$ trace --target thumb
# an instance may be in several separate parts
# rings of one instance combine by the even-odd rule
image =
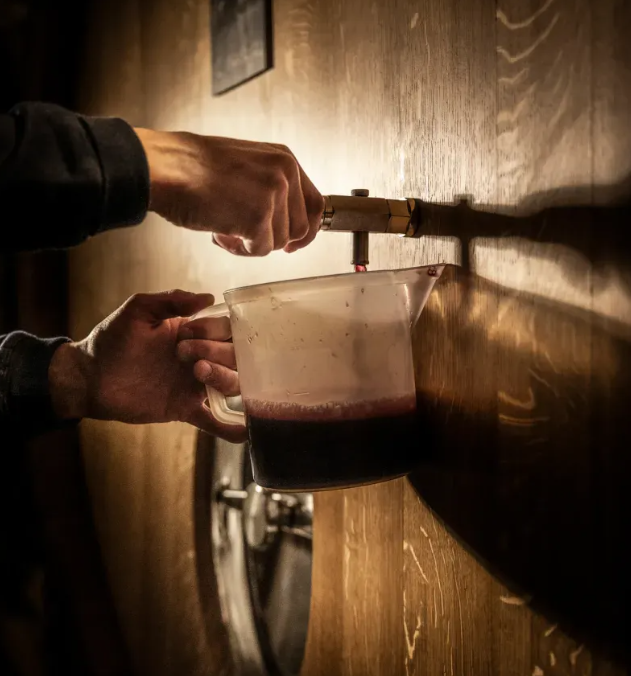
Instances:
[[[138,316],[155,320],[162,320],[175,317],[187,317],[198,312],[214,303],[214,295],[206,293],[193,293],[177,289],[170,291],[152,294],[138,294],[130,299],[129,304]]]
[[[240,237],[233,235],[218,234],[216,232],[213,236],[213,240],[216,245],[232,254],[240,256],[248,256],[249,254],[245,247],[244,242]]]

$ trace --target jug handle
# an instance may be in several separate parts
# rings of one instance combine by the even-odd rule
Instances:
[[[224,395],[213,388],[207,385],[206,388],[208,399],[208,405],[204,404],[216,421],[221,424],[242,427],[246,425],[246,418],[244,413],[230,408]],[[191,317],[191,321],[195,319],[211,317],[212,318],[229,317],[229,307],[224,303],[215,306],[211,306],[202,310]]]

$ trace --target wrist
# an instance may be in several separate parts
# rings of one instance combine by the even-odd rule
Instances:
[[[140,128],[134,129],[144,149],[149,169],[150,189],[149,210],[164,216],[168,202],[173,194],[186,180],[186,173],[184,169],[189,152],[184,139],[186,134],[171,132],[163,132]]]
[[[80,343],[66,343],[59,346],[53,355],[48,372],[49,388],[52,408],[56,416],[62,420],[79,419],[88,416],[88,385],[89,357],[83,351]]]

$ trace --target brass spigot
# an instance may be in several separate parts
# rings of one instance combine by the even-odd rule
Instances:
[[[352,263],[357,271],[365,268],[369,262],[369,233],[390,233],[409,238],[416,234],[417,226],[415,216],[416,201],[412,198],[399,200],[379,198],[370,198],[368,189],[353,189],[350,197],[337,195],[325,196],[325,207],[322,219],[321,229],[324,230],[353,233]]]
[[[325,196],[325,207],[322,219],[321,230],[356,232],[391,233],[406,237],[412,237],[416,235],[417,225],[415,215],[416,199],[391,199],[368,197],[368,190],[356,189],[351,196],[343,196],[335,195]]]

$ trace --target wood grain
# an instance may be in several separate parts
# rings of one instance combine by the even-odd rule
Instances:
[[[497,3],[497,117],[498,197],[501,204],[517,205],[526,200],[530,209],[581,203],[585,186],[591,183],[590,91],[582,84],[590,73],[589,4],[580,0],[561,3],[521,3],[508,0]],[[499,512],[495,519],[496,537],[494,561],[513,560],[503,552],[514,547],[521,557],[537,557],[527,576],[520,576],[511,564],[505,564],[505,575],[524,589],[520,595],[531,601],[538,591],[531,580],[546,566],[560,587],[569,561],[562,553],[568,542],[567,513],[579,508],[589,488],[588,474],[584,469],[565,476],[558,466],[569,459],[559,438],[571,426],[571,452],[577,462],[589,461],[589,416],[573,416],[567,407],[583,403],[591,375],[589,326],[579,341],[573,341],[573,325],[556,337],[565,347],[565,369],[579,366],[572,387],[551,396],[549,373],[560,366],[538,346],[549,343],[549,326],[537,327],[540,311],[534,301],[522,303],[535,321],[517,359],[508,349],[500,365],[497,392],[499,473],[493,510]],[[534,672],[537,667],[544,673],[571,673],[571,664],[561,656],[577,647],[557,629],[549,638],[546,633],[555,621],[537,617],[523,607],[502,603],[502,590],[495,584],[491,601],[496,606],[499,619],[513,635],[513,642],[493,641],[500,660],[513,664],[514,673]],[[560,274],[564,265],[544,248],[535,253],[528,242],[507,241],[498,243],[492,255],[484,245],[476,262],[482,275],[500,259],[508,261],[530,258],[534,262],[527,273],[528,292],[539,295],[547,286],[537,262],[550,257]],[[514,320],[514,298],[500,298],[498,321],[504,326]],[[577,591],[585,572],[577,559],[570,587]],[[580,282],[584,302],[590,307],[589,274]],[[591,230],[588,224],[570,239],[590,242]],[[523,530],[540,528],[541,538],[528,533],[513,535],[516,522],[521,522]],[[539,526],[547,510],[553,527]],[[554,510],[562,499],[567,509]]]
[[[416,443],[422,465],[408,480],[316,495],[312,616],[303,672],[312,676],[418,674],[497,675],[626,674],[620,653],[625,624],[623,506],[629,487],[627,451],[631,441],[625,406],[631,392],[631,291],[627,208],[613,205],[629,199],[631,156],[630,7],[624,0],[528,0],[366,3],[355,0],[278,0],[275,4],[275,69],[223,96],[211,98],[207,2],[99,3],[86,62],[86,107],[153,126],[287,143],[323,193],[346,193],[355,187],[369,187],[373,194],[449,203],[459,194],[473,197],[473,209],[436,210],[420,241],[375,236],[370,243],[372,268],[400,267],[440,261],[463,264],[440,280],[413,337],[420,412],[426,432]],[[195,566],[193,510],[194,434],[181,425],[141,428],[89,423],[83,429],[84,454],[102,543],[122,623],[140,674],[221,673],[226,656],[206,633],[207,599],[202,604]],[[141,228],[108,234],[81,247],[71,258],[71,318],[78,337],[133,292],[180,287],[219,293],[235,285],[348,270],[347,235],[322,234],[306,252],[254,261],[235,259],[214,248],[204,234],[180,231],[151,216]]]

